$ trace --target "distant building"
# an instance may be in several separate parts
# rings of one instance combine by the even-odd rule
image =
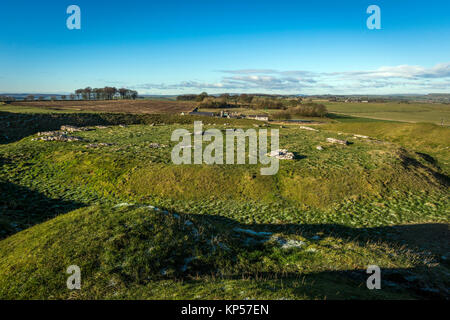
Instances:
[[[193,111],[189,113],[189,115],[202,116],[214,117],[218,115],[217,114],[213,112],[205,112]]]

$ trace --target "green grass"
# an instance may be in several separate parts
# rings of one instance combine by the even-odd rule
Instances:
[[[363,122],[352,119],[352,121],[347,121],[339,123],[328,124],[323,127],[324,129],[342,132],[346,132],[365,135],[375,138],[389,141],[414,151],[427,154],[434,158],[428,158],[432,163],[434,160],[436,165],[441,167],[447,175],[449,174],[450,162],[449,142],[450,140],[450,128],[427,123],[409,124],[404,123],[372,121],[368,122],[363,120]]]
[[[249,237],[235,231],[237,225],[228,221],[208,216],[183,215],[179,216],[156,209],[134,206],[125,206],[120,208],[90,207],[69,213],[10,237],[0,243],[0,297],[10,299],[50,299],[149,298],[153,299],[202,298],[277,298],[300,299],[348,298],[349,293],[353,298],[416,298],[404,288],[388,288],[381,292],[364,290],[360,278],[352,279],[345,273],[349,270],[363,270],[367,264],[376,264],[389,270],[418,268],[427,264],[420,255],[409,253],[399,246],[388,246],[380,242],[363,242],[324,234],[318,241],[309,234],[296,234],[299,230],[274,231],[274,236],[304,241],[303,248],[282,249],[274,239],[263,242],[257,237],[248,242]],[[74,292],[67,290],[65,269],[70,265],[78,265],[82,272],[82,290]]]
[[[0,294],[1,298],[168,298],[172,299],[191,298],[286,298],[291,299],[362,298],[409,298],[434,297],[420,288],[437,288],[441,298],[446,296],[448,264],[448,244],[442,241],[448,234],[449,209],[448,188],[448,129],[429,124],[408,124],[369,120],[361,123],[354,119],[318,126],[319,132],[305,131],[294,125],[280,129],[280,146],[296,153],[300,157],[293,161],[281,161],[279,174],[272,176],[259,176],[260,165],[218,166],[199,165],[174,166],[169,157],[175,143],[170,141],[172,130],[182,127],[192,131],[192,120],[203,119],[205,127],[228,128],[223,123],[231,123],[232,127],[253,128],[253,121],[160,115],[88,114],[14,114],[5,112],[0,115],[4,137],[0,142],[0,239]],[[109,128],[74,133],[85,141],[72,143],[32,141],[38,131],[53,130],[64,124],[91,125],[108,124]],[[379,264],[393,278],[391,287],[377,292],[365,289],[365,268],[370,264]],[[235,227],[270,232],[279,238],[305,241],[304,247],[284,250],[273,240],[262,243],[234,231]],[[65,268],[76,263],[83,269],[83,291],[69,292],[65,286]],[[346,147],[326,144],[326,137],[347,139],[354,143]],[[107,142],[112,145],[96,149],[86,148],[87,143]],[[144,207],[150,205],[178,214],[180,218]],[[416,284],[398,280],[412,275],[419,279]],[[183,271],[184,260],[193,256],[198,257]],[[353,138],[354,133],[367,134],[376,139]],[[192,221],[200,236],[185,224],[185,220]],[[119,208],[113,207],[122,202],[138,204]],[[149,144],[157,142],[168,147],[151,148]]]
[[[450,116],[450,105],[446,104],[409,103],[409,104],[392,102],[386,103],[354,103],[332,102],[326,102],[325,104],[330,112],[368,118],[409,122],[426,122],[438,124],[443,120],[445,125],[449,126]]]

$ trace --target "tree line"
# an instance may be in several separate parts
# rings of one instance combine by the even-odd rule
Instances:
[[[100,88],[95,88],[87,87],[83,89],[79,89],[75,90],[75,95],[71,94],[71,99],[73,95],[79,100],[111,100],[115,98],[118,93],[121,99],[136,99],[138,96],[138,91],[132,90],[125,88],[108,87]]]
[[[212,108],[219,108],[237,106],[251,107],[257,109],[285,109],[289,107],[294,107],[303,101],[301,97],[294,97],[260,94],[235,94],[233,95],[226,93],[217,96],[215,95],[208,95],[205,91],[200,94],[189,94],[177,96],[177,101],[194,101],[199,102],[199,106],[205,108],[209,107]]]
[[[226,93],[219,95],[209,95],[205,92],[198,95],[194,94],[184,95],[177,96],[177,101],[194,101],[198,102],[198,107],[203,109],[208,108],[224,108],[243,107],[253,109],[267,110],[268,109],[276,109],[281,110],[274,115],[280,119],[284,118],[289,119],[294,116],[325,117],[328,113],[327,109],[325,105],[306,100],[305,102],[303,98],[294,96],[271,95],[261,94],[239,94],[231,95]]]
[[[139,92],[125,88],[106,87],[102,88],[95,88],[87,87],[83,89],[78,89],[73,93],[69,95],[59,95],[59,100],[68,100],[66,99],[75,100],[111,100],[116,98],[127,99],[137,99]],[[16,101],[16,98],[9,96],[0,96],[0,101]],[[36,96],[30,94],[23,98],[26,101],[32,101],[36,100]],[[37,100],[41,101],[46,100],[46,97],[42,95],[37,96]],[[50,100],[54,101],[58,100],[58,96],[52,95],[54,96],[50,96]]]

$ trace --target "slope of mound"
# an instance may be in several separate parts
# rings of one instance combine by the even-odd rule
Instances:
[[[182,216],[148,206],[136,206],[120,205],[114,208],[96,207],[84,208],[58,217],[8,238],[0,243],[0,298],[50,298],[65,297],[67,293],[65,271],[69,265],[78,265],[82,271],[83,291],[90,295],[106,295],[109,287],[113,282],[119,286],[127,284],[138,284],[145,281],[184,276],[190,274],[215,272],[219,267],[226,269],[226,264],[221,257],[229,256],[231,244],[215,234],[217,230],[211,225],[189,220]]]
[[[418,288],[411,288],[409,283],[403,284],[402,279],[409,276],[420,277],[416,272],[428,262],[418,255],[395,244],[362,237],[350,241],[351,229],[328,228],[327,232],[317,232],[326,226],[245,226],[228,219],[201,215],[179,215],[148,206],[120,204],[113,207],[97,206],[79,209],[18,233],[0,242],[0,299],[66,299],[147,298],[159,299],[190,298],[287,298],[292,299],[315,298],[340,298],[351,292],[352,296],[362,298],[413,298]],[[385,277],[389,275],[401,282],[391,289],[369,291],[364,287],[365,269],[368,264],[376,264],[384,268]],[[77,265],[81,272],[81,290],[68,290],[67,285],[67,267]],[[387,230],[375,229],[363,231],[374,235]],[[438,282],[437,288],[444,291]]]

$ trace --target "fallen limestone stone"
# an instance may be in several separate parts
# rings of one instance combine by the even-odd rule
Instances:
[[[367,139],[370,137],[363,135],[354,134],[354,137],[360,138]]]
[[[59,129],[62,131],[71,132],[69,133],[76,132],[86,131],[90,130],[88,128],[72,126],[68,125],[64,125]]]
[[[154,143],[150,143],[149,147],[152,148],[163,148],[167,147],[166,145],[162,144]]]
[[[248,234],[253,236],[262,237],[267,237],[273,234],[269,232],[257,232],[253,230],[248,229],[236,228],[232,229],[237,232],[242,233]]]
[[[326,141],[332,143],[337,144],[348,145],[348,141],[344,140],[341,140],[333,138],[327,138]]]
[[[303,126],[299,126],[300,130],[301,129],[312,131],[318,132],[319,130],[316,129],[311,127]]]
[[[123,124],[119,124],[119,127],[124,128],[128,127],[127,126]]]
[[[133,204],[126,203],[124,202],[125,203],[120,203],[114,206],[113,208],[118,208],[122,207],[133,206]]]
[[[58,131],[49,131],[47,132],[38,132],[38,134],[36,135],[41,136],[49,136],[62,134]]]
[[[97,125],[96,127],[95,125],[95,128],[100,129],[106,129],[109,127],[101,125]]]
[[[84,147],[91,148],[97,148],[106,146],[110,146],[113,144],[105,143],[91,143],[93,144],[89,144]]]
[[[272,157],[276,157],[277,159],[284,160],[293,160],[295,157],[293,153],[288,151],[287,149],[277,149],[279,150],[275,150],[267,154],[267,156]]]
[[[306,243],[302,241],[298,240],[288,240],[280,238],[276,238],[273,240],[276,240],[281,247],[282,249],[299,248],[300,248],[306,245]]]
[[[316,149],[320,151],[324,150],[322,146],[317,146]]]
[[[69,142],[82,141],[83,139],[79,137],[69,136],[65,134],[59,134],[57,135],[53,135],[43,136],[39,138],[31,139],[34,141],[40,140],[45,141],[52,141]]]

